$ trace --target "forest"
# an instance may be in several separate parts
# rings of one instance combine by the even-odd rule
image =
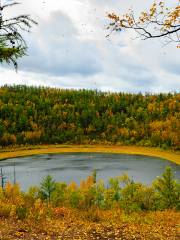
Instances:
[[[180,150],[180,93],[141,94],[123,93],[119,92],[115,93],[104,92],[93,90],[70,90],[41,87],[31,87],[20,85],[18,86],[2,86],[0,89],[0,146],[3,147],[10,145],[59,144],[69,143],[74,144],[108,144],[131,145],[158,147],[165,149]]]

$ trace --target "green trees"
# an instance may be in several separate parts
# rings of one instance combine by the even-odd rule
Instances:
[[[174,178],[171,168],[167,167],[162,176],[158,178],[149,186],[136,182],[129,178],[127,174],[110,179],[108,185],[104,184],[103,180],[100,180],[95,183],[93,179],[93,175],[89,176],[78,185],[74,181],[68,185],[62,182],[55,182],[51,176],[45,177],[39,187],[31,187],[27,193],[21,193],[19,186],[20,185],[7,183],[3,190],[0,186],[0,214],[9,214],[13,215],[15,211],[19,214],[19,218],[24,218],[26,214],[30,214],[32,218],[37,218],[42,217],[43,219],[44,214],[52,214],[52,208],[56,208],[61,215],[61,210],[65,209],[72,208],[84,211],[89,211],[91,217],[98,210],[119,210],[126,213],[148,211],[154,211],[169,209],[179,210],[180,189],[180,185]]]
[[[31,196],[34,196],[35,200],[39,196],[42,200],[46,200],[54,206],[59,207],[69,207],[87,210],[92,208],[103,209],[111,209],[118,208],[122,209],[128,213],[136,211],[149,211],[154,210],[175,209],[179,209],[180,189],[180,185],[174,178],[172,170],[170,167],[167,167],[161,177],[159,177],[149,186],[144,185],[140,183],[136,182],[129,178],[127,174],[109,179],[107,187],[102,180],[94,182],[94,173],[85,180],[81,181],[79,186],[73,182],[68,185],[64,183],[58,183],[53,180],[51,176],[44,178],[39,189],[35,188],[35,192],[31,190]]]
[[[6,10],[8,8],[20,4],[14,1],[10,2],[10,4],[7,0],[3,5],[0,0],[0,63],[1,63],[5,62],[9,64],[12,63],[17,70],[17,60],[23,56],[26,55],[27,47],[26,42],[22,35],[22,31],[29,32],[32,26],[32,25],[37,24],[29,15],[23,15],[23,14],[16,17],[6,18],[4,18],[4,14],[3,14]]]

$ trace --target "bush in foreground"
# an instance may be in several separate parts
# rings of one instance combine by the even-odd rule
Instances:
[[[6,185],[4,189],[0,188],[0,216],[8,217],[9,216],[15,216],[20,219],[31,217],[38,219],[47,215],[49,217],[53,215],[54,209],[60,208],[72,208],[80,210],[88,211],[92,209],[106,210],[120,209],[128,213],[133,212],[173,209],[179,210],[180,189],[180,185],[176,179],[175,181],[171,168],[167,167],[162,176],[157,178],[152,184],[151,186],[147,186],[140,183],[137,183],[132,180],[125,174],[121,176],[110,179],[107,187],[102,180],[97,181],[95,172],[85,180],[81,182],[79,186],[73,182],[68,185],[65,183],[56,182],[50,175],[43,179],[39,187],[31,187],[28,192],[21,192],[18,184],[13,185],[9,183]]]

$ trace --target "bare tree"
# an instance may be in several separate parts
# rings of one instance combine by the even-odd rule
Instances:
[[[8,7],[13,7],[20,4],[21,3],[11,0],[5,0],[3,4],[1,0],[0,1],[0,63],[5,62],[9,64],[12,63],[14,66],[16,70],[18,65],[17,60],[23,56],[26,55],[27,49],[27,45],[25,40],[23,37],[23,32],[30,32],[31,26],[38,23],[30,17],[30,15],[20,15],[15,17],[9,18],[4,18],[4,13]]]

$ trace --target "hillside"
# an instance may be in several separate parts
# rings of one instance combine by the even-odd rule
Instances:
[[[133,145],[168,148],[175,150],[180,150],[180,93],[159,94],[155,95],[151,94],[141,95],[143,94],[111,93],[88,90],[68,90],[39,87],[15,86],[5,86],[0,88],[0,144],[2,147],[10,145],[41,144],[60,144],[64,143],[81,144],[114,144]]]

